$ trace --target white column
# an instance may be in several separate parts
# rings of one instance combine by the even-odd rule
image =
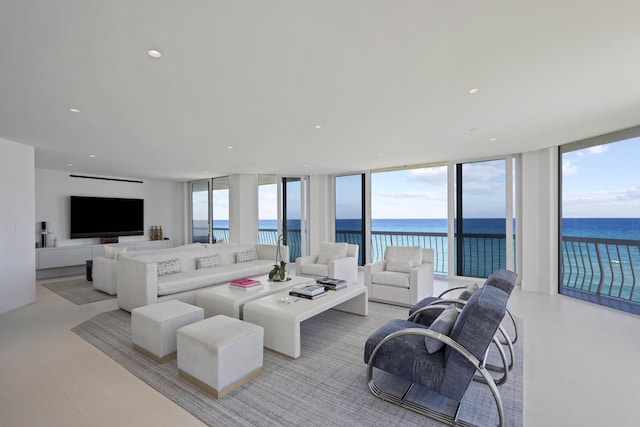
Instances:
[[[230,243],[243,244],[254,244],[258,242],[258,174],[236,174],[229,176],[229,237]]]
[[[557,295],[558,283],[558,167],[558,152],[556,146],[534,152],[522,153],[522,215],[521,224],[515,225],[522,230],[522,266],[518,269],[521,277],[521,285],[523,290],[537,292],[550,295]]]

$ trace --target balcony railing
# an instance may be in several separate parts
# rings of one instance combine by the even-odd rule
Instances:
[[[631,302],[640,302],[640,288],[638,284],[637,269],[640,264],[640,241],[634,240],[575,237],[563,236],[561,248],[562,252],[562,275],[561,286],[566,289],[580,291],[595,295]]]
[[[372,231],[371,235],[371,254],[372,262],[383,260],[385,250],[387,246],[418,246],[422,248],[434,250],[434,273],[446,274],[448,270],[448,253],[447,234],[434,232],[408,232]]]
[[[440,274],[448,274],[448,249],[447,234],[438,232],[413,232],[373,231],[370,244],[372,262],[383,260],[386,246],[416,246],[434,250],[434,272]],[[476,277],[486,277],[506,265],[505,249],[506,245],[504,235],[480,234],[465,235],[464,243],[465,247],[465,275]],[[287,243],[289,247],[291,263],[300,255],[300,230],[289,229],[287,235]],[[336,230],[336,241],[341,241],[362,246],[362,233],[354,230]],[[259,229],[258,240],[260,244],[275,244],[277,240],[277,229]],[[228,229],[213,228],[215,239],[228,241]],[[360,250],[360,264],[363,264],[364,254]]]
[[[561,287],[565,289],[640,304],[639,268],[640,264],[640,240],[626,240],[563,236],[562,241]],[[446,233],[373,231],[370,244],[372,261],[382,260],[387,246],[417,246],[434,250],[434,269],[436,273],[448,274],[448,245]],[[504,235],[486,234],[465,234],[463,254],[465,262],[463,267],[464,275],[472,277],[486,277],[506,265],[506,241]],[[300,230],[288,230],[287,242],[289,246],[291,263],[300,255]],[[336,240],[362,246],[362,232],[350,230],[337,230]],[[275,244],[277,240],[277,229],[259,229],[259,244]],[[213,232],[217,240],[229,241],[229,230],[225,228],[214,228]],[[206,230],[198,230],[206,239]],[[361,250],[361,265],[363,255]]]

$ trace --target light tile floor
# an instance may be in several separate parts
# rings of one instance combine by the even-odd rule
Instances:
[[[28,306],[0,316],[0,425],[4,427],[23,426],[196,426],[204,425],[188,413],[132,375],[69,329],[100,312],[117,308],[116,299],[76,306],[41,286],[37,286],[37,302]],[[525,339],[525,423],[526,427],[547,426],[638,426],[637,410],[640,406],[640,317],[560,296],[549,296],[526,292],[515,289],[508,304],[513,313],[524,319]],[[444,280],[437,280],[436,292],[455,285]]]

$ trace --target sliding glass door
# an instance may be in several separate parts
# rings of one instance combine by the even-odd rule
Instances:
[[[359,245],[359,265],[364,265],[365,247],[365,199],[364,195],[365,189],[365,174],[354,174],[356,175],[335,176],[335,242],[345,242]]]
[[[282,227],[286,245],[288,245],[290,253],[290,262],[294,262],[297,257],[307,255],[307,179],[304,177],[282,177]]]
[[[507,258],[511,261],[513,256],[507,257],[507,249],[513,254],[513,226],[512,209],[507,210],[507,203],[512,203],[512,194],[507,192],[507,180],[512,178],[507,175],[507,171],[512,172],[512,167],[507,168],[507,159],[455,164],[455,220],[454,224],[455,268],[455,275],[485,278],[498,269],[514,267],[507,264]],[[507,236],[507,229],[511,230]]]
[[[211,213],[213,240],[215,242],[229,242],[229,178],[226,176],[213,178],[211,186],[212,190],[211,195],[212,215]]]
[[[276,175],[267,174],[258,176],[258,242],[261,244],[276,244],[278,236],[278,188]]]

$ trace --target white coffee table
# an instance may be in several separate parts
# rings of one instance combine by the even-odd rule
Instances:
[[[295,302],[283,303],[283,298],[289,297],[288,290],[248,302],[244,305],[244,320],[264,327],[264,347],[295,359],[300,356],[300,323],[305,320],[330,309],[334,309],[364,316],[368,315],[368,301],[367,288],[361,284],[349,284],[347,288],[336,291],[328,291],[328,294],[315,300],[290,297]]]
[[[217,315],[224,315],[242,320],[243,318],[243,307],[247,302],[286,290],[296,286],[315,283],[314,279],[306,277],[290,276],[291,280],[280,282],[274,282],[269,280],[267,275],[252,277],[253,279],[261,281],[262,285],[253,288],[245,289],[238,288],[230,285],[221,285],[199,291],[196,295],[196,306],[204,308],[204,317],[207,318]]]

